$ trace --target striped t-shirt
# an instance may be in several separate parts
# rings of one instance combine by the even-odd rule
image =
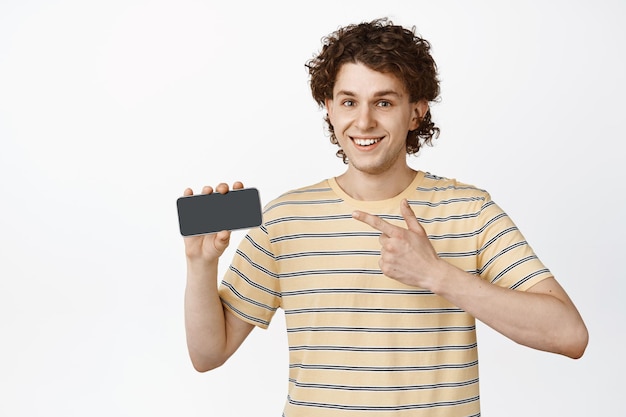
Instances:
[[[284,309],[289,343],[289,385],[284,417],[360,416],[463,417],[480,415],[477,348],[474,318],[441,297],[421,288],[408,286],[383,275],[378,264],[380,253],[379,232],[350,216],[355,209],[378,215],[389,222],[407,227],[400,213],[400,201],[406,197],[440,257],[463,270],[503,287],[524,290],[552,275],[539,260],[511,220],[490,198],[489,194],[473,186],[419,172],[410,186],[398,196],[384,201],[358,201],[347,195],[333,179],[287,193],[266,205],[263,226],[250,231],[240,245],[220,288],[220,295],[225,306],[240,318],[265,329],[278,308]]]

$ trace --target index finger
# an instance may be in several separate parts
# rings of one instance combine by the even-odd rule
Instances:
[[[367,224],[377,230],[390,237],[396,227],[377,216],[364,212],[357,210],[352,213],[353,218]]]

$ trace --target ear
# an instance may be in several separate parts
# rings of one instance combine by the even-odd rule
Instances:
[[[426,114],[429,109],[428,100],[420,100],[420,101],[413,103],[412,112],[412,116],[410,126],[410,130],[414,130],[417,129],[421,121]]]
[[[324,104],[329,118],[332,117],[333,107],[333,102],[332,98],[327,98],[324,100]]]

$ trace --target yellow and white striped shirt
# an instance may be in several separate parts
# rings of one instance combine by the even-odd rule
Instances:
[[[284,309],[289,343],[289,388],[284,417],[367,416],[430,416],[479,416],[478,360],[474,318],[430,291],[405,285],[383,275],[378,265],[380,253],[379,232],[352,218],[351,213],[357,209],[375,214],[391,223],[407,227],[400,213],[400,201],[406,197],[440,257],[461,269],[498,285],[523,291],[552,274],[539,260],[511,220],[490,198],[489,194],[473,186],[419,172],[412,183],[401,195],[382,201],[357,201],[348,196],[333,179],[286,193],[266,206],[263,226],[249,232],[240,245],[219,290],[224,306],[246,321],[265,329],[278,308]]]

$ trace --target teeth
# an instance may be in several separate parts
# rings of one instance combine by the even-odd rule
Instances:
[[[357,145],[362,146],[367,146],[371,145],[380,141],[380,139],[356,139],[355,137],[354,141]]]

